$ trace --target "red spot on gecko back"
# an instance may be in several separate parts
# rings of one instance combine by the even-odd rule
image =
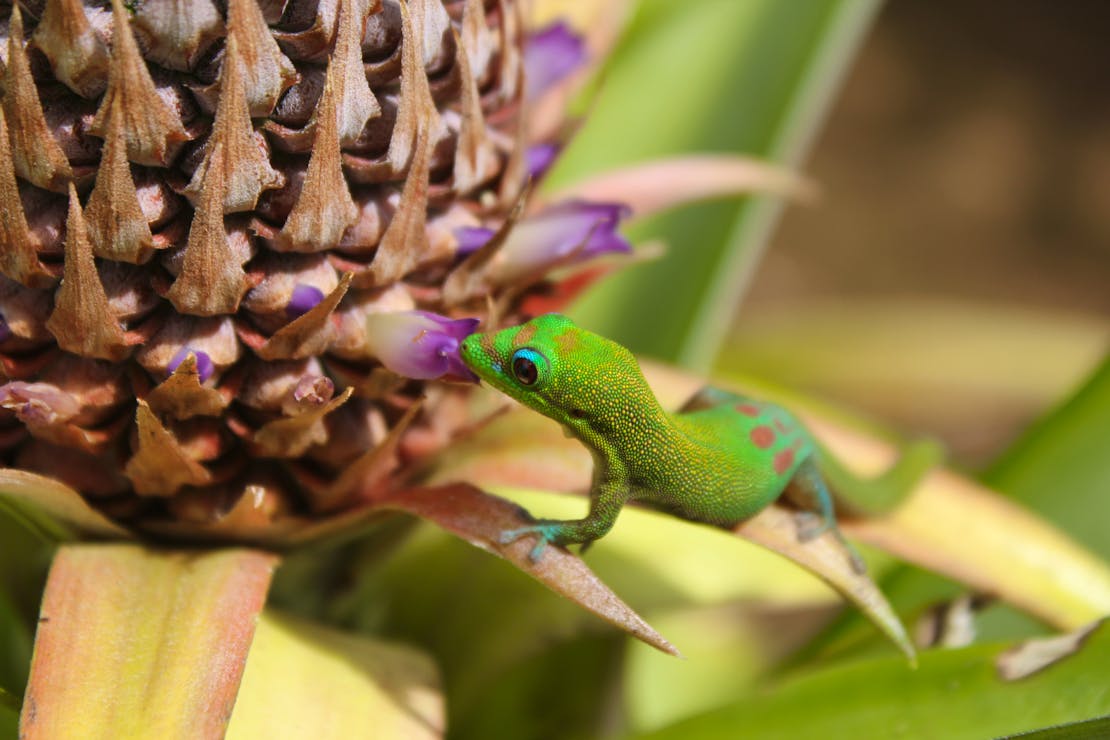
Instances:
[[[794,462],[795,452],[794,448],[787,448],[775,454],[773,461],[774,470],[777,474],[781,475],[791,468]]]
[[[742,414],[751,417],[757,417],[761,414],[761,410],[758,406],[748,403],[740,404],[735,407],[735,410]]]
[[[749,434],[752,443],[757,447],[761,449],[768,449],[774,444],[776,437],[774,430],[770,427],[761,425],[753,428]]]

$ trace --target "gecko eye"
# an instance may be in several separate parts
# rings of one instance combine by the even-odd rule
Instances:
[[[542,357],[534,350],[522,349],[514,353],[511,363],[513,374],[520,383],[527,386],[531,386],[535,384],[539,377],[539,369],[536,362],[542,361]]]

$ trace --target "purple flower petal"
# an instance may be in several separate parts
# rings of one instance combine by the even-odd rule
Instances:
[[[632,246],[617,230],[621,220],[630,214],[630,210],[622,204],[566,201],[519,222],[509,235],[501,250],[501,258],[497,266],[495,278],[502,285],[538,275],[567,262],[579,262],[609,253],[629,253]]]
[[[523,57],[525,81],[525,97],[534,100],[577,69],[585,63],[587,55],[584,41],[581,36],[575,34],[565,22],[558,21],[530,35],[526,43]]]
[[[214,364],[209,355],[202,351],[195,350],[187,346],[181,348],[174,356],[171,360],[167,368],[167,374],[172,374],[186,358],[191,353],[195,355],[197,369],[199,376],[199,382],[203,383],[212,377],[215,369]]]
[[[454,234],[457,240],[457,247],[456,254],[460,256],[466,256],[476,251],[486,244],[493,236],[496,232],[492,229],[481,227],[461,227],[454,230]]]
[[[554,163],[560,151],[560,146],[553,143],[540,143],[529,147],[526,151],[525,158],[528,176],[534,180],[540,179]]]
[[[451,319],[424,311],[400,311],[370,314],[366,322],[367,342],[371,353],[388,369],[405,377],[419,379],[433,379],[448,376],[477,382],[477,377],[465,366],[459,354],[461,340],[475,331],[479,323],[478,319]]]
[[[33,425],[46,425],[64,423],[79,413],[81,405],[72,395],[51,384],[34,382],[13,381],[0,386],[0,407],[13,411],[22,422]]]
[[[298,283],[294,288],[285,310],[287,315],[291,318],[297,318],[310,310],[322,301],[324,297],[323,291],[312,285]]]

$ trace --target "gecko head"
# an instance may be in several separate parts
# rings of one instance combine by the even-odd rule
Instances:
[[[567,317],[557,314],[546,314],[521,325],[490,333],[469,335],[461,344],[460,351],[464,363],[483,381],[527,406],[581,433],[589,429],[604,433],[602,426],[625,401],[634,400],[641,391],[650,394],[636,361],[628,350],[616,343],[578,327]]]

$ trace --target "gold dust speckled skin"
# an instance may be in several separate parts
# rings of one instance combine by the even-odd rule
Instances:
[[[676,415],[661,408],[630,351],[615,342],[581,329],[564,316],[549,313],[516,327],[468,337],[461,346],[462,359],[482,380],[531,408],[559,422],[591,451],[595,461],[588,516],[580,520],[540,520],[534,525],[501,533],[503,543],[534,533],[538,539],[530,557],[538,561],[546,545],[587,544],[609,532],[626,501],[640,501],[689,520],[730,527],[746,520],[783,495],[805,510],[799,536],[806,540],[830,529],[837,532],[831,496],[823,475],[827,456],[819,456],[815,441],[801,423],[781,407],[712,388],[703,389]],[[936,461],[929,452],[907,456],[883,476],[885,485],[895,484],[905,490]],[[832,462],[833,479],[840,485],[853,486],[850,475]],[[849,547],[855,569],[862,572],[862,563]]]

